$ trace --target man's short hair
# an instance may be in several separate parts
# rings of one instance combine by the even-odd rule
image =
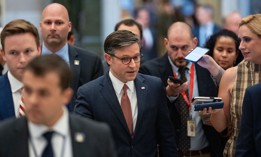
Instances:
[[[106,53],[113,54],[116,52],[114,51],[123,47],[129,46],[136,43],[140,46],[139,44],[139,40],[137,36],[133,33],[129,31],[125,30],[118,30],[120,31],[116,31],[107,36],[104,43],[104,52]]]
[[[143,36],[143,32],[142,25],[133,19],[125,19],[119,22],[115,25],[114,31],[117,31],[121,25],[131,26],[129,27],[133,26],[137,26],[140,32],[140,39],[144,38],[143,37],[142,34]]]
[[[44,76],[49,73],[53,72],[57,74],[60,80],[60,86],[62,90],[64,90],[70,87],[72,76],[70,69],[68,65],[62,58],[55,54],[51,54],[49,55],[38,56],[33,59],[33,60],[29,62],[25,68],[25,72],[28,71],[32,72],[35,76],[43,77]]]
[[[3,50],[5,48],[4,41],[5,43],[5,38],[9,36],[20,34],[28,33],[32,34],[35,39],[37,46],[40,46],[40,42],[39,35],[37,28],[31,23],[25,20],[21,19],[17,19],[8,23],[3,29],[1,33],[1,42]]]

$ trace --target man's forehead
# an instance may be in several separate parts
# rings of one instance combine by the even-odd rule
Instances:
[[[58,6],[49,6],[45,8],[42,14],[42,19],[51,18],[60,18],[64,19],[69,20],[69,16],[67,11],[66,8]]]

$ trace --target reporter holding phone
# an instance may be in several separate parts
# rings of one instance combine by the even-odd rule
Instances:
[[[217,88],[211,77],[211,75],[207,69],[203,68],[196,63],[187,62],[185,59],[190,50],[196,48],[198,40],[193,34],[190,26],[183,22],[176,22],[169,27],[167,35],[164,39],[164,43],[167,51],[165,55],[163,56],[147,62],[141,65],[140,72],[146,74],[153,75],[161,78],[166,88],[166,93],[169,99],[169,109],[171,118],[175,127],[175,131],[177,141],[177,145],[179,152],[179,156],[185,156],[189,155],[196,156],[205,155],[203,156],[222,157],[223,148],[220,136],[213,127],[209,126],[203,124],[198,112],[195,112],[191,103],[192,98],[196,96],[217,96]],[[182,84],[172,82],[169,78],[169,76],[175,77],[181,79],[181,69],[185,69],[185,77],[187,81]],[[183,143],[188,143],[188,144],[185,148]],[[183,111],[184,107],[188,111]],[[186,119],[183,117],[189,117]],[[185,101],[186,96],[187,100]]]
[[[235,156],[235,145],[238,134],[240,130],[240,125],[242,113],[243,100],[246,88],[261,82],[261,50],[260,46],[261,42],[261,33],[260,28],[261,18],[261,14],[254,14],[243,18],[240,24],[239,29],[238,35],[241,40],[239,48],[244,56],[244,60],[237,66],[229,69],[225,71],[221,79],[219,87],[219,97],[221,97],[224,103],[224,108],[220,110],[214,110],[211,116],[211,121],[216,130],[222,131],[228,127],[229,133],[229,139],[226,145],[224,152],[224,156],[229,157]]]

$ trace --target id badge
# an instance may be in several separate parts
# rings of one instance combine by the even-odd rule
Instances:
[[[187,123],[187,136],[191,137],[195,137],[196,135],[196,122],[193,120],[188,120]]]

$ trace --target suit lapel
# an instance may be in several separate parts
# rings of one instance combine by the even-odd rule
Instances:
[[[73,76],[73,80],[71,84],[72,87],[75,93],[77,91],[78,83],[79,83],[80,71],[80,63],[81,65],[80,61],[77,51],[74,47],[70,46],[68,46],[69,48],[68,53],[69,51],[69,56],[70,66]]]
[[[114,112],[114,114],[120,122],[120,123],[125,129],[129,134],[129,130],[126,122],[122,111],[117,97],[110,78],[109,75],[109,73],[107,73],[104,78],[105,78],[101,85],[102,87],[100,91],[101,94],[104,98],[107,103],[105,104],[108,104],[113,112]]]
[[[146,105],[145,101],[147,100],[147,91],[149,90],[147,84],[144,83],[144,78],[143,78],[138,74],[134,82],[136,90],[137,100],[138,110],[138,114],[137,121],[134,133],[135,134],[137,130],[138,133],[138,129],[143,126],[141,126],[142,118],[144,111],[145,107],[146,109]]]

